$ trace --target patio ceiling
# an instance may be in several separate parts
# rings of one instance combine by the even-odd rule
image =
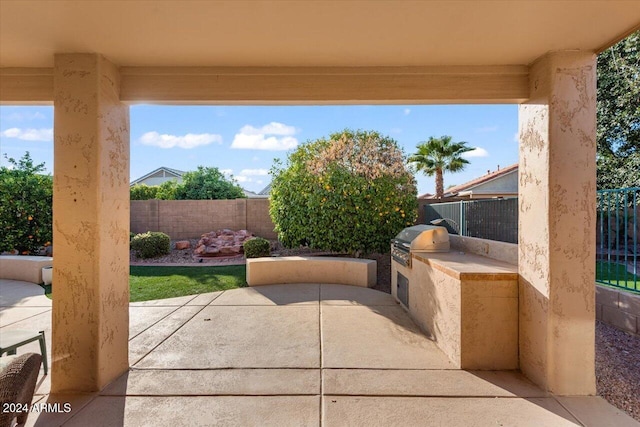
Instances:
[[[368,1],[297,1],[217,1],[134,1],[120,2],[98,1],[0,1],[0,67],[52,67],[54,52],[99,52],[120,66],[260,66],[264,67],[293,66],[325,67],[356,66],[527,65],[549,51],[571,49],[602,50],[640,26],[640,4],[636,1]]]

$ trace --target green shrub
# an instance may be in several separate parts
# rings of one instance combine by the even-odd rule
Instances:
[[[417,191],[414,177],[406,165],[405,158],[396,141],[373,131],[346,131],[300,145],[288,158],[288,164],[284,167],[277,164],[271,171],[273,177],[270,198],[270,213],[280,240],[284,246],[289,248],[304,245],[323,250],[345,252],[354,254],[389,251],[389,241],[403,228],[413,224],[417,215]]]
[[[43,175],[45,168],[43,163],[35,165],[28,151],[19,161],[6,157],[10,167],[0,166],[0,252],[5,251],[17,250],[20,254],[37,254],[41,248],[50,246],[52,238],[52,176]]]
[[[141,258],[151,258],[169,254],[170,250],[170,237],[162,232],[146,232],[134,236],[131,241],[131,248],[135,251],[137,256]]]
[[[150,186],[146,184],[134,184],[130,189],[130,200],[145,200],[156,199],[159,188],[158,186]]]
[[[251,239],[244,242],[244,251],[246,258],[251,258],[266,257],[270,256],[270,242],[263,238],[258,237]]]

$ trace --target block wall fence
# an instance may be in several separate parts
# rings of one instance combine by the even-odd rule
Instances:
[[[274,230],[274,225],[269,216],[269,199],[236,199],[234,200],[155,200],[131,201],[130,209],[131,215],[130,225],[132,233],[140,233],[148,231],[158,231],[168,234],[172,240],[199,238],[202,234],[220,229],[227,228],[235,230],[244,229],[251,231],[257,236],[269,239],[276,239],[277,235]]]
[[[596,318],[601,321],[610,325],[616,328],[636,335],[640,335],[640,295],[637,294],[599,285],[596,285]]]

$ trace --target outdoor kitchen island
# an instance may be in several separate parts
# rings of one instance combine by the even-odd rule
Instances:
[[[392,262],[392,294],[400,302],[423,331],[436,343],[459,369],[497,370],[515,369],[519,367],[518,354],[518,265],[468,252],[470,248],[479,248],[490,254],[489,247],[497,244],[500,252],[515,250],[517,246],[503,243],[456,236],[452,236],[452,249],[448,252],[435,253],[411,251],[411,262],[406,265],[396,261]]]

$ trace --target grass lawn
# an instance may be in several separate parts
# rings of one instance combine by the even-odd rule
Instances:
[[[130,266],[130,302],[134,302],[175,297],[238,288],[246,286],[246,269],[244,265],[237,266],[197,267]],[[46,286],[45,291],[47,297],[51,298],[51,286]]]
[[[596,266],[596,281],[602,284],[610,284],[619,287],[624,287],[631,290],[636,290],[640,291],[640,276],[637,276],[627,271],[624,265],[617,262],[597,261]]]

